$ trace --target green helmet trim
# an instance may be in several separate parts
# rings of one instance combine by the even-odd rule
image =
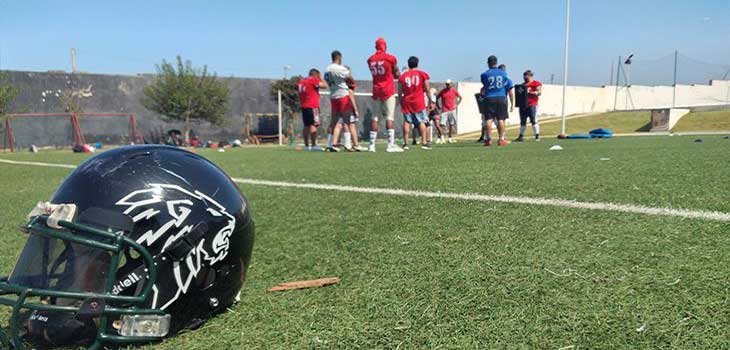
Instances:
[[[105,302],[118,302],[138,304],[143,304],[151,293],[157,276],[157,268],[154,258],[144,246],[127,237],[121,232],[107,232],[87,225],[59,220],[58,225],[66,229],[85,233],[100,240],[75,235],[69,231],[50,228],[46,223],[48,216],[43,215],[32,218],[26,227],[32,233],[58,239],[112,252],[108,281],[104,293],[92,293],[61,291],[33,288],[10,283],[7,277],[0,277],[0,295],[16,294],[17,298],[0,297],[0,305],[12,307],[12,311],[8,329],[9,336],[0,327],[0,345],[9,349],[20,350],[25,349],[20,333],[20,313],[21,309],[69,313],[77,313],[80,308],[75,306],[66,306],[29,302],[25,301],[29,297],[53,297],[82,300],[93,298],[101,299]],[[148,277],[139,295],[135,296],[115,295],[111,292],[115,282],[121,254],[125,248],[130,248],[138,252],[145,263]],[[123,336],[106,333],[109,316],[128,315],[166,315],[163,310],[158,309],[131,307],[122,308],[109,306],[105,306],[101,312],[95,341],[90,345],[89,349],[98,349],[105,343],[117,344],[147,342],[161,339],[156,337]],[[112,244],[104,243],[101,239],[114,241]]]

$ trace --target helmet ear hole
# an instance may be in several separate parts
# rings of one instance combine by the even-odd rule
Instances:
[[[202,290],[206,290],[211,287],[212,287],[215,281],[216,277],[216,271],[214,268],[206,267],[201,270],[196,279],[196,285]]]

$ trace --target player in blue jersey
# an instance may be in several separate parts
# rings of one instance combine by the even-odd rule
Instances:
[[[481,81],[483,85],[482,94],[482,104],[483,118],[487,127],[485,146],[492,146],[491,136],[493,127],[493,123],[496,119],[499,136],[498,145],[504,146],[510,143],[505,138],[505,121],[514,107],[514,93],[512,80],[508,77],[506,72],[498,68],[498,62],[497,57],[492,55],[488,57],[488,62],[489,69],[481,74]],[[509,103],[506,101],[509,95]]]

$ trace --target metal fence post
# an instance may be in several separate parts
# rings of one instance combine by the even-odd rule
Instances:
[[[282,91],[278,89],[278,137],[280,147],[283,143],[282,126]]]

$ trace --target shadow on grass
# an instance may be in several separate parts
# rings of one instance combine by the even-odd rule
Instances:
[[[651,130],[652,126],[652,124],[650,120],[649,122],[637,129],[636,128],[636,132],[648,132]]]

